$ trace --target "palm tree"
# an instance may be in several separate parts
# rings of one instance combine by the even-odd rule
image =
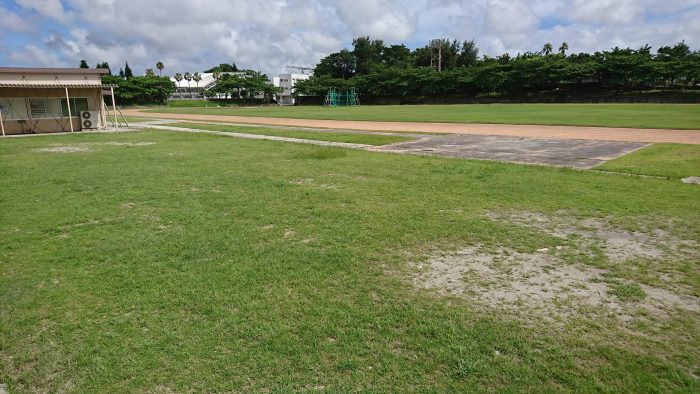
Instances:
[[[156,67],[159,71],[159,76],[161,76],[162,71],[165,67],[163,63],[164,62],[159,61],[156,63]]]
[[[565,55],[567,50],[569,49],[568,44],[565,42],[563,42],[559,48],[559,52],[560,54]]]
[[[188,90],[190,87],[190,81],[192,80],[192,76],[190,72],[186,72],[184,75],[184,79],[187,80],[188,84]]]
[[[551,44],[550,43],[546,43],[543,47],[542,52],[543,53],[546,55],[549,55],[553,50],[553,48]]]
[[[216,80],[214,81],[218,81],[221,76],[221,73],[217,71],[214,71],[213,74],[213,78]]]
[[[199,72],[195,72],[192,78],[196,83],[198,89],[198,84],[202,79],[202,78]]]
[[[181,73],[177,73],[174,75],[174,79],[178,82],[178,87],[180,87],[180,83],[183,79],[183,77]]]

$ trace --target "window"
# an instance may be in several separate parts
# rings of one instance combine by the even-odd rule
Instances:
[[[87,98],[71,98],[71,109],[70,107],[72,117],[78,117],[81,111],[88,111],[88,103]],[[68,117],[68,108],[66,104],[66,99],[61,97],[61,104],[62,114],[64,117]]]
[[[3,120],[18,120],[31,118],[36,119],[59,118],[68,117],[68,110],[66,98],[50,97],[33,97],[31,98],[0,98],[0,109]],[[70,98],[71,106],[71,113],[72,117],[79,117],[81,111],[88,111],[88,101],[86,97]]]
[[[29,119],[27,108],[26,101],[25,98],[0,98],[0,111],[1,111],[3,120]]]
[[[59,99],[57,98],[29,98],[29,105],[31,113],[31,117],[35,119],[44,118],[58,118],[62,117]]]

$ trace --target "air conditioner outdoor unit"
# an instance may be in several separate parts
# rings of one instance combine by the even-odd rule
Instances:
[[[95,129],[98,127],[98,123],[99,115],[98,111],[80,111],[80,117],[81,125],[82,129]]]

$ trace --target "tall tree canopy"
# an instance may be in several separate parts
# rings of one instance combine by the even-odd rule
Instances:
[[[412,51],[404,45],[385,46],[381,40],[373,40],[369,37],[360,37],[353,40],[353,50],[344,49],[324,57],[317,65],[312,79],[298,82],[296,92],[300,94],[323,95],[331,86],[340,89],[356,87],[362,95],[420,96],[465,95],[609,94],[656,89],[700,89],[700,52],[691,50],[684,42],[659,48],[655,54],[647,44],[639,49],[618,48],[592,53],[568,53],[569,45],[563,42],[555,53],[553,44],[545,43],[540,50],[513,55],[506,53],[496,57],[479,57],[479,50],[474,40],[460,41],[443,38],[431,39],[427,44]]]

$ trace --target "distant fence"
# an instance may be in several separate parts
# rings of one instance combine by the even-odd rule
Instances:
[[[411,96],[365,96],[360,94],[361,105],[391,105],[414,104],[495,104],[500,103],[505,104],[528,103],[677,103],[696,104],[700,103],[700,96],[694,95],[679,95],[659,96],[637,95],[613,96],[587,96],[581,97],[559,96],[502,97],[433,97]],[[323,105],[325,96],[299,96],[296,101],[296,105]]]

